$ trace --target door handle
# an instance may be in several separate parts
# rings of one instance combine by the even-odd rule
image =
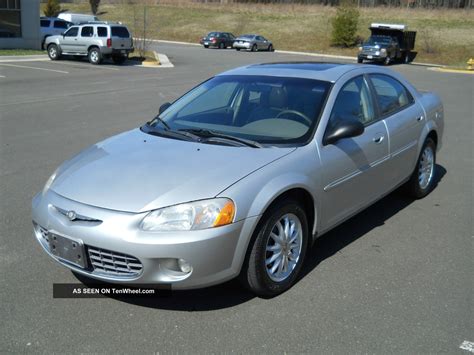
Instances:
[[[373,138],[373,142],[377,144],[383,143],[381,142],[384,140],[384,136],[383,135],[378,137]]]
[[[420,116],[415,119],[419,122],[420,122],[425,118],[422,116]]]

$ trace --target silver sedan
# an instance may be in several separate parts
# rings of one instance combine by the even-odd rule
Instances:
[[[260,35],[256,34],[245,34],[247,35],[242,35],[235,39],[233,43],[233,47],[238,51],[242,50],[249,50],[255,52],[260,50],[269,51],[274,51],[274,47],[271,41]]]
[[[125,284],[155,284],[180,289],[198,288],[220,283],[240,275],[243,284],[259,296],[268,297],[276,295],[291,287],[300,272],[308,249],[317,238],[401,185],[413,198],[423,198],[434,188],[436,181],[436,152],[441,147],[443,132],[443,106],[437,94],[419,92],[399,74],[381,67],[322,63],[273,63],[246,66],[220,74],[193,89],[172,104],[164,104],[155,118],[141,127],[110,138],[83,151],[59,167],[32,201],[34,235],[44,251],[62,265],[91,278]]]

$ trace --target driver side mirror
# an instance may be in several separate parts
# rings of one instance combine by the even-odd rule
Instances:
[[[165,111],[165,110],[171,106],[171,103],[167,102],[163,104],[162,104],[159,109],[159,114],[160,114]]]
[[[353,120],[347,121],[341,120],[336,126],[326,133],[323,139],[323,145],[333,144],[342,139],[355,137],[363,134],[364,130],[364,125],[359,121]]]

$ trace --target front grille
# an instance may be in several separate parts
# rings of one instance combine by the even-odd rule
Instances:
[[[107,250],[89,246],[87,248],[91,266],[92,266],[94,272],[103,273],[110,275],[123,276],[136,276],[140,274],[143,266],[139,260],[133,257],[128,255]]]
[[[45,242],[49,242],[48,235],[48,230],[38,225],[38,230],[41,236],[44,240]]]

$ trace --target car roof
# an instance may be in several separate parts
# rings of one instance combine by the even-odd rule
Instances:
[[[241,67],[224,72],[218,75],[255,75],[305,78],[326,81],[334,82],[347,72],[361,67],[360,65],[323,62],[279,62],[275,63],[271,63],[253,64]]]

